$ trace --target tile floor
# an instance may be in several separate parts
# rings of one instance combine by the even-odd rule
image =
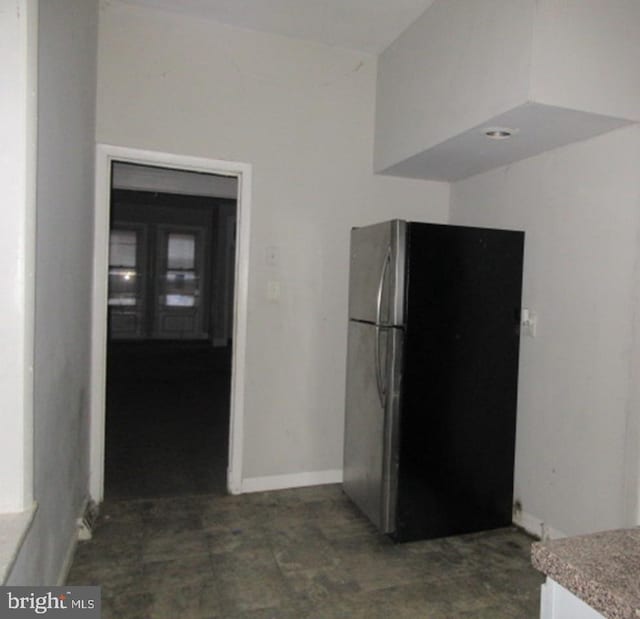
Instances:
[[[103,619],[184,619],[188,618],[259,619],[396,619],[413,618],[436,619],[537,619],[541,575],[530,566],[529,556],[530,538],[513,528],[463,536],[397,545],[375,532],[343,494],[340,486],[332,485],[238,496],[202,496],[105,502],[92,540],[79,543],[67,584],[102,584]]]
[[[108,349],[105,484],[105,494],[108,499],[124,499],[192,494],[219,494],[225,492],[228,460],[230,368],[231,348],[213,348],[200,342],[155,341],[110,342]]]

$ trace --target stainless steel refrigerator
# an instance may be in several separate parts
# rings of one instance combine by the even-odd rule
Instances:
[[[344,490],[367,517],[383,532],[400,541],[424,539],[506,526],[512,518],[514,456],[524,232],[430,224],[395,220],[351,230],[351,240],[347,374],[344,458]]]

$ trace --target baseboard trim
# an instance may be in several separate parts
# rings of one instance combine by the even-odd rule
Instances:
[[[565,533],[555,528],[550,526],[538,517],[523,511],[517,511],[513,517],[513,523],[527,532],[532,535],[539,538],[543,541],[568,537]]]
[[[63,586],[66,582],[74,557],[78,541],[78,527],[77,523],[83,518],[90,499],[88,497],[83,500],[77,517],[74,521],[74,525],[60,570],[59,569],[58,577],[56,582],[57,586]]]
[[[327,470],[323,471],[308,472],[282,475],[247,478],[242,481],[241,489],[241,493],[247,493],[291,488],[318,485],[341,483],[343,478],[343,474],[342,470]]]

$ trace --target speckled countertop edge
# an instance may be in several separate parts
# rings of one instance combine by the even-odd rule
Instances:
[[[532,548],[532,564],[539,570],[581,599],[608,619],[640,619],[640,527],[632,529],[625,529],[609,531],[545,542],[533,543]]]

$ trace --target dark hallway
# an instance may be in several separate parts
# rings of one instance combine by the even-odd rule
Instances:
[[[105,456],[104,494],[106,499],[129,499],[226,494],[230,409],[231,341],[234,311],[235,245],[237,178],[212,174],[113,161],[111,172],[108,291]]]
[[[204,342],[169,342],[165,341],[115,342],[111,341],[108,350],[105,480],[105,498],[110,499],[139,498],[201,494],[226,494],[226,473],[228,462],[230,371],[230,347],[215,348]]]

